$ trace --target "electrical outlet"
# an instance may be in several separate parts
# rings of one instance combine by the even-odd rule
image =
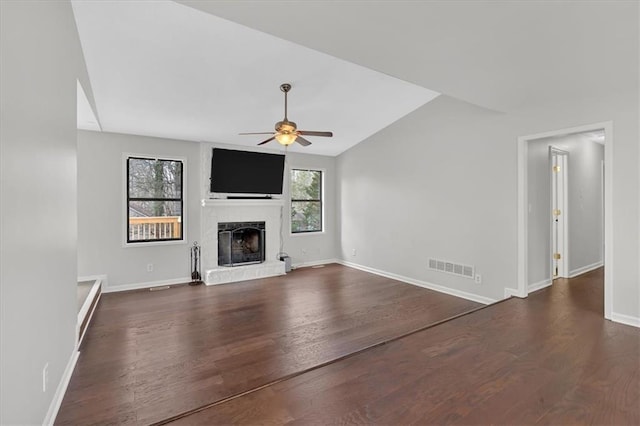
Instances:
[[[352,256],[355,257],[357,253],[356,249],[354,247],[352,250]]]
[[[150,264],[147,264],[147,272],[152,272],[154,268],[154,265],[152,263],[148,263]]]
[[[42,391],[45,392],[46,392],[47,387],[49,379],[48,370],[48,363],[46,363],[43,368],[42,373]]]
[[[482,275],[480,274],[475,274],[474,281],[475,279],[475,283],[480,284],[482,283]]]

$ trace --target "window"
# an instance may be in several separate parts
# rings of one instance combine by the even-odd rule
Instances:
[[[322,185],[322,172],[315,170],[303,170],[293,169],[291,172],[291,233],[323,232],[322,215],[323,208],[322,203],[323,194]]]
[[[128,157],[127,162],[127,243],[183,240],[183,162],[176,160]]]

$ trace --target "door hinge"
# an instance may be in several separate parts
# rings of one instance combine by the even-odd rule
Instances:
[[[555,253],[554,252],[553,257],[556,260],[560,260],[561,258],[561,254],[559,253]]]
[[[560,167],[559,165],[555,165],[554,167],[553,165],[553,172],[557,172],[556,173],[560,171]]]
[[[562,215],[561,214],[561,210],[559,209],[554,209],[553,211],[553,215],[556,216]]]

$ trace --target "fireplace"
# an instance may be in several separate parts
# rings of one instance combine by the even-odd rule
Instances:
[[[201,203],[202,207],[201,239],[202,277],[206,285],[215,285],[282,275],[286,274],[284,262],[277,260],[280,245],[281,225],[281,215],[284,204],[283,200],[239,200],[217,199],[203,199]],[[229,245],[231,238],[227,239],[225,248],[220,248],[219,230],[227,231],[239,228],[237,222],[246,222],[242,227],[248,227],[266,230],[263,235],[261,231],[263,252],[262,256],[255,256],[258,260],[254,263],[238,265],[232,261]],[[218,225],[225,222],[234,222],[233,226],[224,225],[222,228]],[[228,255],[219,257],[219,251]],[[238,267],[220,266],[233,264]],[[230,234],[223,234],[222,239],[226,238]]]
[[[265,262],[265,222],[218,222],[218,266],[235,266],[260,263]]]

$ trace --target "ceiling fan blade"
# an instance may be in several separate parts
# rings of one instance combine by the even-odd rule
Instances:
[[[298,135],[296,139],[296,142],[300,143],[303,146],[307,146],[311,145],[311,142],[304,138]]]
[[[262,145],[267,143],[275,139],[275,136],[273,136],[268,139],[267,139],[257,145]]]
[[[329,131],[313,131],[299,130],[298,133],[302,135],[313,136],[332,137],[333,133]]]
[[[239,133],[239,135],[262,135],[273,134],[276,132],[256,132],[252,133]]]

